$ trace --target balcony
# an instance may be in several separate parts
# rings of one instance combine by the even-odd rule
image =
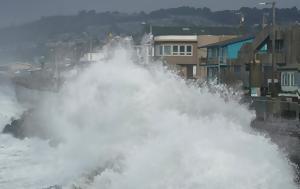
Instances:
[[[272,63],[272,55],[271,53],[259,54],[260,53],[256,54],[256,55],[255,59],[257,63],[270,64]],[[278,52],[276,53],[275,54],[275,60],[276,64],[284,64],[286,61],[286,55],[284,53]]]
[[[211,57],[207,58],[207,64],[219,64],[219,59],[216,57]]]
[[[219,63],[223,65],[226,64],[227,60],[225,58],[221,57],[209,57],[211,58],[207,58],[207,64],[219,64]]]

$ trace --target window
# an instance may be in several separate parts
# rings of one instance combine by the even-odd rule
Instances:
[[[173,55],[178,55],[178,46],[177,45],[173,45]]]
[[[159,55],[163,56],[161,55],[165,54],[163,52],[163,46],[161,44],[159,47]]]
[[[291,86],[295,86],[295,82],[294,73],[290,73],[290,84]]]
[[[170,56],[171,54],[171,46],[169,45],[165,45],[164,48],[164,55],[166,56]]]
[[[250,65],[248,64],[246,64],[245,69],[245,71],[250,71]]]
[[[187,45],[186,48],[186,55],[192,55],[192,46],[191,45]]]
[[[162,46],[160,45],[156,45],[155,48],[155,55],[158,56],[162,56],[163,55],[162,52]]]
[[[180,55],[185,55],[185,46],[184,45],[180,45],[179,50],[180,48]]]
[[[285,72],[284,71],[281,75],[281,85],[284,86],[286,85],[287,81],[286,82],[287,77]]]
[[[285,81],[284,85],[287,86],[289,85],[289,74],[287,73],[284,74],[285,76],[284,82]]]
[[[168,44],[164,45],[159,45],[155,46],[155,55],[158,56],[192,56],[192,45],[173,45]]]
[[[234,65],[234,72],[236,73],[240,73],[241,71],[241,66],[239,65]]]
[[[218,49],[214,48],[212,50],[212,57],[218,57]]]
[[[284,41],[282,40],[276,40],[275,43],[275,48],[277,52],[281,52],[283,50],[284,46]]]
[[[208,67],[207,70],[208,68],[207,72],[208,70],[208,74],[207,77],[208,75],[208,80],[211,81],[215,80],[218,76],[218,68],[214,67]]]
[[[212,58],[213,54],[213,53],[212,49],[208,49],[207,52],[207,54],[208,58]]]
[[[221,48],[221,57],[224,59],[226,59],[227,55],[227,49],[228,48],[225,47]]]
[[[295,79],[294,72],[282,72],[281,77],[281,85],[284,86],[294,86],[295,84]]]

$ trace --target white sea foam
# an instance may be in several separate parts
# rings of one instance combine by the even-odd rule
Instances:
[[[47,129],[50,136],[62,142],[56,147],[50,147],[47,141],[43,141],[39,139],[26,139],[21,141],[8,136],[0,136],[0,188],[8,189],[23,188],[41,188],[53,185],[60,185],[67,189],[76,186],[89,189],[199,189],[216,189],[223,188],[238,189],[242,188],[247,189],[290,189],[297,188],[293,181],[294,174],[292,168],[287,159],[270,140],[250,129],[250,122],[254,118],[254,114],[236,100],[229,98],[224,99],[219,93],[210,93],[207,88],[188,85],[174,74],[167,71],[159,64],[152,66],[143,66],[133,63],[130,51],[120,46],[111,54],[111,58],[90,66],[77,76],[69,80],[58,94],[48,96],[38,108],[39,120],[44,120],[39,124]]]
[[[21,106],[19,105],[15,96],[15,91],[13,87],[12,88],[12,83],[10,82],[9,77],[5,74],[0,72],[0,130],[2,130],[6,124],[10,121],[12,117],[18,118],[22,112],[23,110]]]

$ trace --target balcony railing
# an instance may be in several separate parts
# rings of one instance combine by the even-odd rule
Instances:
[[[219,64],[219,59],[217,58],[213,58],[209,57],[211,58],[207,58],[207,64]]]
[[[271,64],[272,62],[272,55],[271,53],[267,53],[265,54],[256,54],[256,58],[255,58],[257,62],[263,63],[266,64]],[[278,52],[276,53],[275,54],[275,60],[276,64],[281,64],[286,62],[286,55],[283,53]]]
[[[210,57],[212,58],[207,58],[207,64],[226,64],[227,60],[222,57]]]

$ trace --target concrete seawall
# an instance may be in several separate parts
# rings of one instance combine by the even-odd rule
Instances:
[[[262,98],[252,98],[252,102],[250,107],[256,111],[256,113],[257,119],[264,120],[266,120],[273,117],[274,118],[280,118],[292,120],[299,120],[300,118],[300,106],[297,102],[281,101],[280,99]]]

